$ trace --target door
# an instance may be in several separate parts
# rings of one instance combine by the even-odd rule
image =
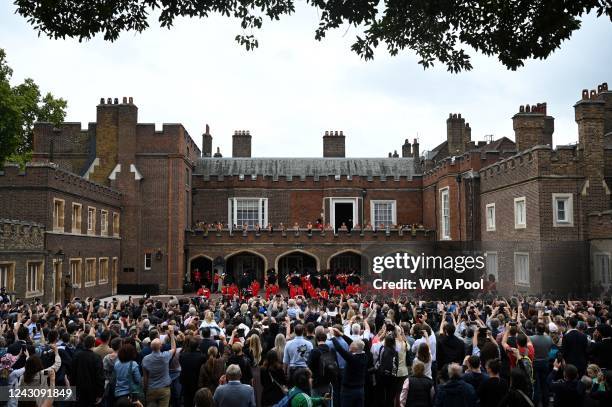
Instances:
[[[337,233],[342,226],[346,226],[349,232],[352,229],[354,220],[354,202],[334,202],[334,228]]]

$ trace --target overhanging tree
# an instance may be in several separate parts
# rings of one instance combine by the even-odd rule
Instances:
[[[7,160],[23,164],[30,159],[32,147],[33,127],[35,122],[50,122],[57,126],[64,120],[67,103],[64,99],[56,98],[49,92],[43,98],[37,84],[31,79],[25,79],[23,83],[12,87],[10,81],[13,71],[7,64],[5,51],[0,48],[0,167]]]
[[[612,0],[389,0],[383,1],[361,0],[305,0],[306,4],[317,9],[321,18],[314,37],[321,41],[330,30],[352,25],[358,33],[351,49],[366,60],[372,59],[376,48],[383,45],[392,56],[406,49],[413,50],[420,58],[419,62],[424,68],[431,67],[436,61],[445,65],[449,71],[456,72],[473,68],[466,49],[476,50],[490,56],[497,56],[501,63],[509,69],[515,70],[530,58],[545,59],[581,26],[580,18],[586,13],[593,12],[598,16],[612,20]],[[142,32],[149,27],[150,12],[159,11],[159,26],[170,28],[178,16],[206,18],[214,13],[238,19],[243,32],[236,36],[236,41],[250,51],[259,45],[252,31],[261,28],[265,19],[276,20],[295,12],[295,0],[54,0],[15,0],[17,11],[40,33],[53,38],[76,38],[84,41],[101,33],[105,40],[115,41],[124,30]]]

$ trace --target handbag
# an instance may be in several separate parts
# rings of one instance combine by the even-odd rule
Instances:
[[[133,361],[130,361],[130,364],[128,368],[129,374],[128,373],[130,394],[129,397],[131,401],[144,400],[144,393],[141,384],[133,381],[133,374],[132,367]]]

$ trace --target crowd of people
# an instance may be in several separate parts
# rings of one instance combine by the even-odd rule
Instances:
[[[565,301],[526,297],[496,298],[450,302],[367,296],[357,293],[307,298],[301,295],[290,298],[278,293],[270,298],[255,293],[249,298],[213,296],[114,299],[74,298],[64,304],[4,300],[0,307],[0,385],[15,389],[29,386],[55,388],[70,386],[76,390],[76,406],[210,406],[223,407],[288,406],[293,407],[314,406],[357,407],[361,406],[454,407],[612,406],[612,334],[610,301]],[[52,406],[54,400],[43,397],[28,401],[9,398],[8,405]]]

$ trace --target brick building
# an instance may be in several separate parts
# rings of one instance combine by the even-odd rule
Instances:
[[[506,137],[473,142],[470,126],[460,114],[449,114],[446,141],[421,154],[419,142],[405,140],[399,151],[382,158],[345,158],[345,141],[351,137],[340,131],[326,131],[322,136],[323,158],[277,158],[251,157],[251,145],[258,137],[245,129],[233,132],[231,157],[223,157],[218,148],[213,154],[213,137],[208,126],[202,136],[202,152],[181,124],[164,124],[159,132],[153,124],[138,124],[137,109],[131,98],[100,100],[96,121],[83,130],[78,123],[65,123],[58,129],[42,122],[35,126],[33,163],[23,172],[8,166],[0,177],[0,195],[20,199],[20,205],[0,205],[0,218],[34,222],[44,226],[45,273],[55,276],[52,265],[58,251],[86,262],[88,258],[116,260],[118,266],[109,266],[108,285],[82,286],[82,295],[121,292],[179,293],[186,289],[194,271],[221,268],[232,274],[247,270],[262,281],[268,269],[274,268],[282,275],[293,269],[368,269],[372,254],[386,254],[399,251],[438,253],[445,251],[487,255],[487,274],[495,276],[500,292],[582,291],[609,287],[612,240],[609,187],[612,176],[612,94],[604,83],[593,91],[584,93],[574,107],[578,129],[578,144],[553,148],[554,119],[547,114],[546,104],[522,106],[513,118],[514,141]],[[104,209],[109,223],[106,236],[90,235],[82,224],[80,233],[72,233],[71,215],[75,203],[81,203],[85,223],[85,207],[94,207],[97,228]],[[64,200],[64,231],[58,233],[53,209]],[[327,229],[308,231],[307,222],[327,224]],[[33,182],[38,171],[44,174],[41,186]],[[220,223],[222,228],[203,226]],[[61,264],[62,271],[68,272],[68,265]]]

